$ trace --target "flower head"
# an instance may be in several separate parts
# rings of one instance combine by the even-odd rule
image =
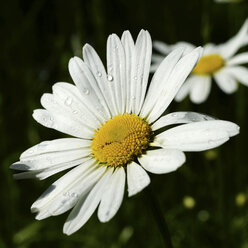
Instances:
[[[44,179],[66,169],[73,168],[52,184],[31,207],[32,211],[38,213],[35,219],[42,219],[61,214],[73,208],[64,226],[64,233],[71,234],[83,226],[98,207],[98,217],[101,222],[105,222],[111,219],[117,212],[123,199],[126,179],[129,197],[136,194],[151,182],[147,171],[158,174],[172,172],[182,165],[185,160],[184,151],[200,151],[212,148],[220,145],[239,132],[236,124],[226,121],[217,120],[205,115],[191,112],[181,112],[173,113],[160,117],[173,99],[180,87],[199,59],[202,53],[201,48],[197,48],[185,55],[182,48],[177,49],[168,55],[161,64],[152,79],[149,87],[147,86],[150,67],[152,46],[150,34],[142,29],[135,43],[128,31],[124,32],[120,40],[115,34],[109,36],[107,44],[107,72],[94,49],[89,45],[83,46],[83,57],[84,61],[76,57],[72,58],[69,63],[69,70],[76,86],[68,83],[56,83],[53,87],[53,94],[44,94],[41,99],[41,104],[45,109],[35,110],[33,116],[38,122],[45,126],[75,137],[43,142],[27,150],[21,154],[19,162],[13,164],[10,168],[26,171],[15,175],[16,179],[25,178],[35,178]],[[175,124],[184,124],[164,131],[160,129]]]
[[[248,69],[240,65],[248,63],[248,52],[246,52],[235,55],[240,48],[248,44],[248,20],[246,20],[238,33],[232,38],[224,44],[216,45],[210,43],[205,45],[204,48],[203,55],[194,69],[176,96],[175,100],[180,101],[184,99],[188,94],[191,100],[191,101],[198,104],[204,102],[210,94],[212,77],[214,79],[221,90],[227,94],[231,94],[237,90],[237,81],[247,86],[248,86]],[[184,42],[179,42],[174,45],[168,45],[162,42],[156,41],[158,42],[154,42],[154,48],[163,54],[167,54],[174,49],[184,46],[187,52],[194,49],[194,45]],[[152,66],[151,70],[155,70],[164,58],[164,56],[154,55],[153,58],[154,63]]]

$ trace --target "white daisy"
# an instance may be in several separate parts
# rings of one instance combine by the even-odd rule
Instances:
[[[200,151],[216,147],[227,141],[230,136],[236,135],[239,131],[239,127],[232,122],[217,120],[207,116],[191,112],[181,112],[173,113],[160,117],[173,99],[178,90],[199,59],[202,49],[198,47],[183,57],[184,49],[177,49],[167,56],[159,67],[152,79],[148,91],[147,89],[152,47],[150,34],[142,29],[135,44],[129,32],[124,32],[120,40],[115,34],[110,35],[107,42],[107,72],[94,49],[87,43],[83,48],[83,55],[84,61],[77,57],[72,58],[69,63],[69,70],[76,86],[68,83],[56,83],[53,87],[53,94],[44,94],[41,99],[41,103],[45,109],[34,110],[33,118],[46,127],[57,130],[75,137],[43,142],[27,150],[21,154],[19,162],[13,164],[10,168],[26,171],[15,175],[16,179],[25,178],[36,178],[43,179],[66,169],[73,168],[50,186],[32,206],[31,210],[38,213],[36,217],[38,220],[61,214],[72,208],[63,230],[68,235],[73,233],[83,226],[98,207],[98,217],[101,222],[105,222],[111,219],[117,212],[123,199],[126,177],[127,179],[128,196],[132,196],[140,191],[150,183],[150,178],[146,171],[159,174],[174,171],[184,163],[185,159],[184,151]],[[184,124],[164,131],[160,129],[173,124]],[[158,149],[149,149],[151,146]]]
[[[248,86],[248,69],[245,67],[240,65],[248,63],[248,51],[234,56],[235,53],[242,47],[248,44],[248,20],[246,20],[239,32],[235,36],[225,43],[220,45],[206,44],[204,47],[203,55],[197,65],[181,88],[176,97],[175,100],[180,101],[184,99],[188,94],[191,101],[198,104],[204,102],[210,94],[212,77],[213,77],[220,89],[227,94],[231,94],[237,90],[237,81],[247,86]],[[154,55],[152,59],[154,63],[151,68],[151,72],[155,70],[161,62],[166,54],[179,47],[185,47],[186,51],[188,52],[194,49],[194,45],[184,42],[179,42],[174,45],[168,45],[157,40],[154,44],[154,48],[164,55]]]

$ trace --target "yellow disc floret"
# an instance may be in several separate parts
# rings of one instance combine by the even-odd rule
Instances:
[[[126,114],[115,116],[104,124],[96,131],[91,144],[92,153],[95,158],[99,163],[114,167],[123,166],[135,159],[136,157],[140,156],[145,149],[147,149],[151,140],[152,134],[151,128],[147,122],[141,118],[133,114],[124,113]]]
[[[212,54],[210,55],[204,56],[200,59],[198,63],[192,72],[193,74],[204,75],[212,74],[214,73],[224,66],[225,62],[223,58],[220,55],[216,54]]]

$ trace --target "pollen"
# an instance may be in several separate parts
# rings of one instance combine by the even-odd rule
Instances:
[[[212,54],[210,55],[204,56],[200,59],[198,63],[192,72],[193,74],[204,75],[212,74],[216,72],[224,66],[225,62],[223,58],[220,55],[216,54]]]
[[[143,119],[133,114],[126,113],[122,115],[117,115],[103,124],[100,128],[96,130],[91,144],[92,153],[96,160],[101,164],[108,166],[118,167],[123,166],[134,160],[142,154],[148,147],[152,137],[152,131],[150,125]]]

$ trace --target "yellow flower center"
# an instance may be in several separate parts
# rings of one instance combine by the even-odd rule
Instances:
[[[211,74],[215,73],[217,71],[224,66],[225,62],[224,60],[220,55],[216,54],[212,54],[212,55],[203,56],[199,61],[198,63],[192,72],[194,74],[202,75]]]
[[[115,116],[104,124],[96,131],[91,144],[92,153],[95,158],[99,163],[114,167],[123,166],[132,161],[137,157],[141,155],[144,150],[148,148],[152,136],[152,132],[150,127],[148,123],[141,118],[133,114],[126,113],[124,114]]]

